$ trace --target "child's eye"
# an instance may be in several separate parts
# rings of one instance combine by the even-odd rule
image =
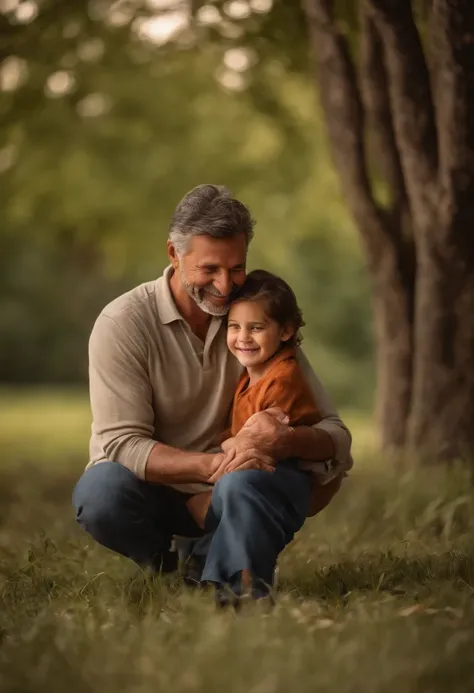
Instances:
[[[251,329],[254,331],[259,332],[263,330],[263,327],[261,326],[255,326]]]

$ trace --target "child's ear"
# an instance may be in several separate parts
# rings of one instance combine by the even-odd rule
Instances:
[[[286,342],[290,340],[294,335],[296,331],[295,327],[292,325],[288,325],[283,328],[282,329],[281,337],[280,338],[282,342]]]

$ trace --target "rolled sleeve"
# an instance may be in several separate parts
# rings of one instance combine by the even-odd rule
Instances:
[[[323,430],[331,437],[335,451],[335,461],[342,472],[352,468],[353,464],[353,459],[351,453],[352,436],[349,430],[339,417],[335,408],[325,390],[321,382],[313,370],[309,362],[300,348],[297,352],[297,358],[306,379],[310,387],[317,406],[321,415],[321,421],[313,426],[313,428]]]
[[[340,466],[342,470],[346,471],[353,467],[353,459],[351,453],[351,446],[352,438],[350,432],[342,421],[338,416],[328,416],[319,423],[314,425],[313,428],[326,431],[332,439],[335,450],[335,460]]]
[[[144,480],[147,461],[150,453],[157,441],[152,438],[154,431],[154,413],[152,403],[152,390],[148,374],[146,351],[138,345],[138,340],[133,339],[135,326],[131,324],[125,329],[109,316],[101,314],[95,323],[89,342],[89,373],[91,406],[93,419],[91,445],[91,464],[105,460],[118,462],[129,469],[140,478]]]

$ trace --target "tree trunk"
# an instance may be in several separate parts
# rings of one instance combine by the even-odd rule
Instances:
[[[361,93],[345,38],[334,16],[334,0],[304,0],[311,42],[316,59],[320,94],[334,156],[346,198],[362,238],[373,284],[378,386],[378,416],[384,447],[401,447],[406,443],[428,454],[428,459],[474,456],[474,24],[474,0],[431,0],[431,57],[429,70],[410,0],[367,0],[363,3]],[[367,119],[377,141],[378,165],[392,193],[391,209],[382,208],[375,200],[368,176],[364,138]]]
[[[372,24],[367,24],[364,67],[360,75],[363,87],[360,93],[346,41],[334,17],[332,0],[305,0],[311,42],[316,64],[320,95],[335,162],[346,198],[361,236],[373,289],[373,305],[377,376],[377,416],[382,446],[386,449],[399,449],[405,444],[411,395],[414,273],[415,260],[413,243],[405,229],[409,215],[407,200],[390,117],[390,110],[380,47]],[[365,118],[375,130],[378,153],[378,162],[390,186],[391,209],[382,209],[375,201],[369,179],[365,147]]]
[[[431,28],[435,93],[439,148],[438,203],[432,227],[420,237],[416,312],[417,328],[415,343],[415,373],[410,432],[411,445],[428,450],[431,459],[474,458],[474,204],[474,5],[471,0],[433,0]]]
[[[413,285],[413,277],[407,273],[408,265],[400,267],[399,259],[391,247],[387,246],[376,273],[373,303],[376,350],[377,395],[376,406],[376,416],[383,449],[389,451],[396,451],[402,449],[406,442],[408,417],[410,411],[412,387]]]
[[[453,236],[473,233],[474,219],[471,214],[471,220],[461,219],[457,229],[443,223],[442,234],[426,235],[419,247],[419,256],[417,282],[415,347],[413,394],[409,433],[410,446],[425,453],[427,460],[447,460],[459,457],[469,459],[474,453],[474,266],[472,254],[463,252],[462,244],[457,244]]]

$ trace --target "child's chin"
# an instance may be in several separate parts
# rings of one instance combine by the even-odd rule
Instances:
[[[259,366],[261,362],[261,359],[255,358],[257,357],[247,356],[243,356],[245,357],[240,356],[238,359],[241,364],[245,367],[251,366],[254,367]]]

